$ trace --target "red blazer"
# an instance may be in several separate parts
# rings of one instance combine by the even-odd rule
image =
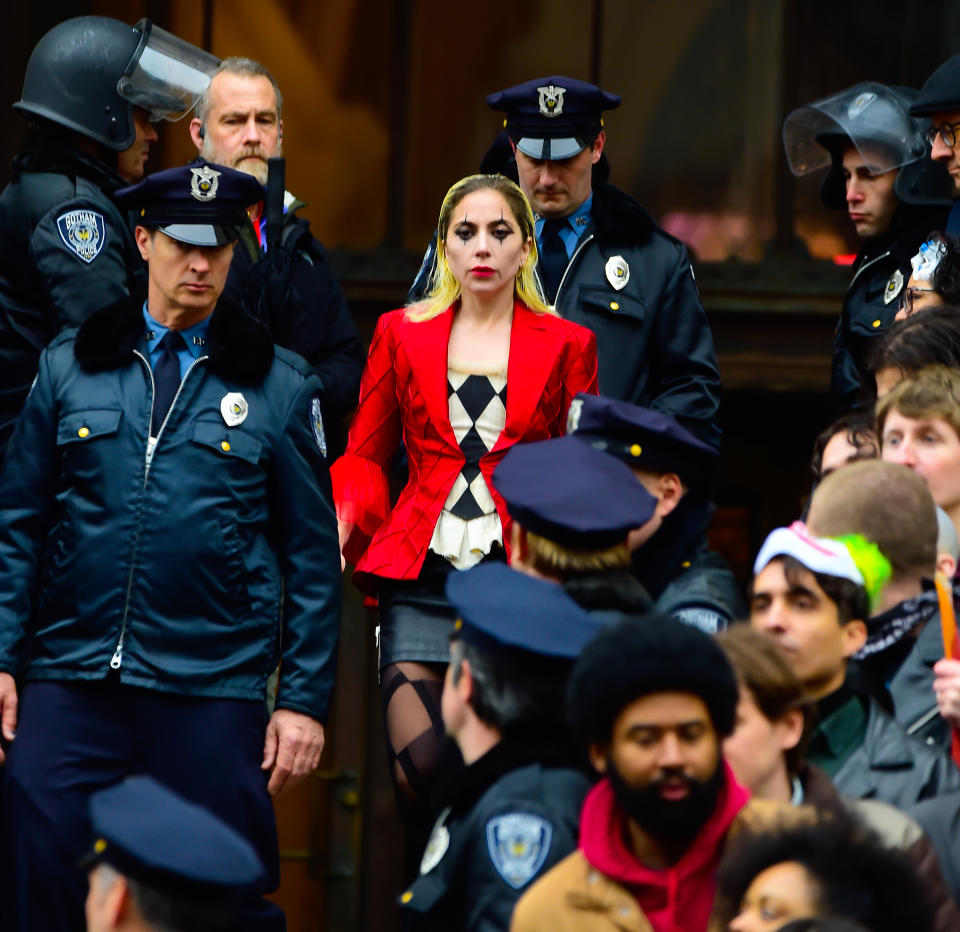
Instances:
[[[381,315],[375,330],[361,384],[359,403],[349,434],[346,452],[331,468],[338,517],[357,525],[345,549],[348,561],[357,561],[355,581],[367,591],[375,587],[368,575],[399,579],[417,578],[443,505],[465,461],[449,421],[447,383],[448,344],[454,311],[453,306],[433,319],[417,322],[409,320],[404,308]],[[514,307],[507,377],[506,426],[493,449],[481,457],[480,466],[496,505],[504,531],[505,544],[509,539],[509,520],[506,505],[491,484],[494,469],[512,445],[564,435],[569,404],[577,392],[598,392],[596,341],[589,329],[551,315],[535,313],[519,302]],[[410,478],[394,506],[390,507],[386,468],[403,440],[407,453]]]

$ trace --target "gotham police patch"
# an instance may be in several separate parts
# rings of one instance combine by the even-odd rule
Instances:
[[[534,878],[546,860],[552,837],[552,824],[541,817],[527,813],[516,812],[494,817],[487,822],[486,833],[488,852],[493,865],[502,878],[514,889],[520,889]]]
[[[715,634],[727,628],[725,619],[718,613],[706,608],[686,608],[672,612],[673,617],[686,624],[696,627],[709,634]]]
[[[104,216],[96,211],[82,209],[66,212],[56,220],[58,231],[63,242],[68,249],[86,263],[92,262],[102,250],[105,239],[105,229]]]
[[[316,397],[311,400],[310,420],[315,441],[322,456],[326,459],[327,451],[327,447],[323,422],[322,418],[320,400]]]

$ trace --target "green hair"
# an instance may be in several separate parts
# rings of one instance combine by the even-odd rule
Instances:
[[[874,542],[870,541],[860,533],[834,536],[830,538],[844,545],[864,579],[864,586],[870,601],[871,611],[875,610],[882,590],[889,581],[893,572],[891,563]]]

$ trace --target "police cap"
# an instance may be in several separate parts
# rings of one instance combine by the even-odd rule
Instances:
[[[251,845],[231,828],[205,809],[188,802],[150,777],[136,776],[92,795],[89,806],[94,840],[93,848],[83,863],[87,869],[103,861],[122,874],[170,896],[208,894],[223,896],[256,890],[266,881],[264,868]]]
[[[458,614],[454,637],[488,651],[519,650],[549,658],[574,660],[585,645],[603,629],[604,623],[593,618],[570,598],[559,584],[540,579],[515,570],[500,562],[488,562],[463,571],[449,573],[446,584],[446,595]]]
[[[675,473],[689,486],[711,478],[719,455],[716,448],[698,438],[668,415],[616,399],[579,393],[571,404],[568,415],[567,434],[572,434],[599,450],[617,457],[633,468],[659,473]]]
[[[928,116],[936,112],[960,110],[960,54],[951,57],[933,72],[924,84],[915,100],[908,110],[912,116]]]
[[[171,238],[188,244],[202,246],[221,246],[237,240],[245,220],[245,210],[265,197],[264,188],[250,175],[219,165],[201,161],[151,174],[135,185],[121,189],[116,195],[117,203],[122,207],[133,210],[138,224],[159,229]]]
[[[603,127],[602,112],[620,106],[621,96],[604,91],[595,85],[562,76],[552,76],[529,81],[486,96],[486,103],[492,109],[506,112],[505,127],[519,150],[531,158],[553,160],[570,158],[592,144]]]
[[[493,473],[493,485],[506,502],[510,515],[525,528],[570,550],[601,550],[625,541],[629,531],[644,524],[653,516],[657,502],[625,465],[571,436],[513,446]]]

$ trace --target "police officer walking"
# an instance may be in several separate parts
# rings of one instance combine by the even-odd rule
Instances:
[[[425,848],[418,877],[400,898],[407,930],[456,930],[464,932],[506,932],[515,903],[531,882],[575,849],[580,807],[590,783],[576,764],[564,723],[564,687],[572,664],[583,648],[604,626],[585,613],[557,585],[517,572],[500,563],[488,563],[448,576],[447,595],[458,614],[442,696],[443,725],[460,749],[467,767],[448,790],[448,798]]]
[[[830,166],[821,186],[821,201],[829,209],[846,210],[863,243],[854,262],[852,279],[845,296],[834,339],[830,389],[835,410],[839,415],[855,406],[866,377],[870,350],[892,325],[912,270],[911,259],[932,230],[942,229],[947,217],[951,185],[945,170],[930,161],[925,120],[911,117],[908,110],[917,92],[908,88],[894,88],[866,81],[793,111],[784,122],[783,139],[791,171],[799,176]]]
[[[272,345],[265,327],[221,296],[245,208],[264,194],[253,176],[204,163],[158,173],[117,194],[118,202],[137,214],[136,243],[148,266],[148,300],[105,308],[54,340],[41,356],[38,377],[21,414],[0,480],[0,703],[7,754],[4,793],[8,870],[3,872],[2,908],[17,910],[4,929],[53,931],[77,928],[85,880],[74,868],[85,841],[87,800],[92,792],[134,773],[152,775],[188,799],[208,808],[251,842],[267,869],[263,892],[278,885],[277,837],[270,795],[282,792],[318,766],[334,672],[339,619],[340,565],[317,380],[301,357]],[[244,929],[282,929],[280,910],[263,900]],[[281,661],[275,711],[267,722],[266,683]],[[24,687],[19,716],[15,675]]]
[[[25,140],[13,163],[13,179],[0,196],[0,411],[0,459],[6,448],[15,422],[36,372],[40,352],[64,326],[77,326],[94,311],[142,291],[142,265],[124,217],[112,198],[118,189],[142,178],[151,143],[158,139],[151,121],[178,117],[190,110],[219,60],[142,19],[135,27],[107,17],[85,16],[68,20],[51,29],[34,48],[28,63],[21,99],[13,106],[29,123]]]

